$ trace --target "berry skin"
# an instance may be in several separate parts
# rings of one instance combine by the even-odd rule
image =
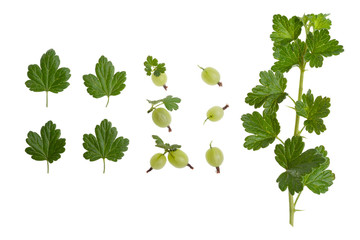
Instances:
[[[157,153],[153,155],[150,160],[150,166],[151,166],[149,170],[147,170],[147,173],[153,170],[154,169],[158,170],[162,169],[165,165],[166,163],[166,159],[165,155],[160,153]]]
[[[227,105],[222,108],[218,106],[215,106],[211,108],[207,111],[207,117],[204,122],[204,125],[207,120],[209,120],[215,122],[221,120],[224,114],[224,110],[225,110],[230,106],[228,105]]]
[[[223,153],[222,152],[219,148],[215,147],[211,147],[211,145],[210,144],[210,149],[208,149],[205,156],[207,161],[211,166],[216,167],[217,173],[220,173],[220,168],[219,168],[222,163],[224,159]]]
[[[188,157],[186,154],[186,153],[179,149],[177,149],[177,150],[169,152],[168,155],[168,159],[169,161],[174,167],[179,168],[183,168],[187,166],[193,169],[193,168],[188,162]]]
[[[171,116],[169,112],[166,109],[162,108],[156,108],[152,113],[152,119],[154,123],[158,126],[162,128],[168,127],[169,129],[170,132],[171,130],[170,126],[171,120]]]
[[[202,70],[201,76],[204,82],[208,84],[209,85],[216,85],[216,84],[220,86],[221,88],[222,84],[220,81],[220,76],[219,72],[215,69],[211,67],[203,68],[199,66],[203,71]]]
[[[162,73],[158,76],[155,76],[154,73],[152,73],[151,78],[153,82],[156,86],[163,86],[167,91],[167,87],[166,85],[167,81],[167,77],[166,73]]]

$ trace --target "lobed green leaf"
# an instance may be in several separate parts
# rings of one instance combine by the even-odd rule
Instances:
[[[32,159],[40,161],[45,160],[51,163],[61,158],[61,153],[65,152],[65,147],[66,141],[64,138],[60,138],[61,134],[60,129],[56,129],[56,125],[52,121],[48,121],[40,130],[40,135],[35,132],[29,131],[26,141],[29,146],[25,150],[26,153],[30,155]]]
[[[105,56],[101,56],[95,68],[96,76],[92,74],[84,75],[83,77],[84,83],[87,88],[87,92],[95,98],[100,98],[106,96],[110,97],[111,96],[115,96],[120,94],[122,90],[126,87],[125,83],[126,79],[126,72],[124,71],[115,73],[114,67],[111,61],[109,61]]]
[[[314,14],[309,14],[304,16],[303,19],[303,23],[304,21],[306,25],[308,21],[310,23],[308,24],[311,28],[312,26],[314,30],[329,29],[330,29],[331,25],[332,24],[330,19],[326,18],[330,14],[323,14],[321,13],[316,15]]]
[[[320,146],[315,148],[315,150],[319,153],[326,159],[325,162],[315,169],[309,174],[304,176],[303,180],[303,184],[308,187],[311,191],[317,194],[323,193],[327,192],[329,187],[333,184],[333,180],[335,179],[335,174],[330,170],[326,170],[330,164],[330,160],[327,156],[327,152],[324,147],[325,146]]]
[[[290,139],[287,139],[284,145],[280,144],[276,145],[275,150],[276,157],[275,158],[279,165],[287,170],[280,175],[277,180],[280,190],[285,191],[288,187],[290,194],[294,195],[295,192],[300,193],[303,189],[303,177],[307,174],[311,173],[314,169],[318,167],[326,161],[325,157],[315,149],[310,149],[304,152],[302,152],[304,148],[304,144],[301,136],[294,136]]]
[[[276,118],[276,114],[269,114],[263,113],[263,116],[259,113],[255,111],[251,114],[245,114],[240,118],[243,122],[243,126],[246,132],[253,134],[246,137],[245,140],[244,147],[248,149],[257,150],[261,148],[265,148],[269,145],[274,142],[275,139],[280,132],[280,126],[278,121]]]
[[[46,53],[42,55],[40,62],[40,66],[35,64],[29,65],[27,75],[29,79],[24,84],[32,91],[36,92],[49,91],[55,93],[61,92],[69,86],[68,81],[71,75],[70,73],[70,69],[66,68],[59,68],[60,62],[59,56],[55,52],[52,48],[46,52]]]
[[[152,135],[152,138],[155,140],[156,144],[155,146],[161,148],[165,150],[165,152],[169,152],[174,151],[182,147],[180,146],[182,145],[174,144],[170,145],[169,143],[164,143],[162,139],[158,136],[156,135]]]
[[[150,76],[152,73],[153,71],[155,76],[160,76],[160,74],[165,72],[166,70],[165,63],[161,63],[159,64],[157,59],[152,57],[153,56],[148,56],[145,62],[144,61],[145,70],[148,76]]]
[[[278,71],[283,72],[281,73],[287,72],[294,66],[303,66],[304,62],[304,58],[306,51],[306,43],[298,39],[294,41],[295,42],[284,44],[285,45],[274,46],[273,51],[274,49],[274,55],[273,53],[274,58],[278,60],[279,61],[275,62],[271,69],[275,72]]]
[[[307,119],[304,123],[306,130],[310,133],[314,132],[319,135],[320,133],[325,131],[326,127],[323,122],[323,118],[327,117],[330,112],[329,107],[331,106],[330,102],[330,98],[318,96],[314,102],[314,96],[309,89],[308,92],[302,95],[302,101],[297,101],[295,105],[295,109],[297,114]]]
[[[282,45],[290,42],[297,39],[301,33],[301,29],[303,25],[301,20],[300,18],[295,16],[290,19],[289,20],[286,16],[278,15],[274,15],[273,18],[273,30],[274,30],[270,36],[271,40],[274,41],[275,46],[276,45]]]
[[[181,101],[181,99],[176,97],[174,97],[170,95],[168,95],[168,96],[162,99],[151,101],[153,100],[147,100],[148,102],[154,106],[155,105],[161,103],[163,103],[166,108],[170,111],[177,110],[179,108],[178,103],[182,102]]]
[[[263,107],[265,108],[264,112],[269,114],[276,113],[279,108],[279,104],[285,99],[287,94],[285,92],[287,81],[284,77],[282,73],[278,72],[275,73],[271,71],[261,71],[260,74],[260,80],[259,80],[262,85],[258,85],[252,89],[252,92],[248,93],[245,102],[252,106],[256,108]]]
[[[317,68],[322,66],[323,64],[324,57],[329,57],[334,55],[338,55],[344,51],[343,46],[339,45],[339,41],[332,39],[331,41],[330,38],[329,32],[326,28],[321,30],[315,30],[314,33],[309,32],[307,36],[306,43],[309,51],[305,55],[305,60],[310,63],[310,67],[315,67]]]
[[[111,126],[113,124],[106,119],[104,119],[100,124],[95,127],[95,136],[92,134],[83,134],[83,146],[86,151],[83,155],[86,160],[95,161],[101,158],[110,160],[115,162],[123,158],[124,154],[128,149],[129,140],[125,138],[121,137],[116,138],[118,133],[116,128]]]

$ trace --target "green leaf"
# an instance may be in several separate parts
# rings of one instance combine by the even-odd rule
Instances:
[[[331,20],[326,18],[330,14],[321,14],[323,13],[315,15],[316,14],[310,14],[306,15],[306,18],[309,22],[309,26],[313,27],[314,30],[329,29],[330,29],[331,25]]]
[[[157,59],[152,57],[153,56],[148,56],[146,61],[144,62],[145,70],[148,76],[150,76],[153,71],[155,76],[160,76],[160,74],[165,72],[166,70],[165,63],[161,63],[159,64]]]
[[[314,102],[314,96],[309,89],[307,93],[302,95],[302,101],[297,101],[295,105],[295,109],[297,114],[307,119],[304,123],[306,130],[310,133],[314,132],[319,135],[320,133],[325,131],[326,127],[323,122],[323,118],[327,117],[330,112],[329,107],[331,106],[330,102],[330,98],[318,96]]]
[[[274,32],[270,35],[271,40],[274,41],[275,46],[276,45],[282,45],[290,42],[297,39],[301,33],[301,29],[303,25],[301,20],[300,18],[295,16],[290,19],[289,19],[285,16],[278,15],[274,15],[273,18],[273,28]]]
[[[154,72],[155,77],[156,76],[160,76],[160,74],[165,72],[166,70],[165,64],[163,63],[159,64],[158,65],[155,69]]]
[[[160,148],[164,149],[165,152],[169,152],[174,151],[182,147],[180,146],[182,145],[174,144],[170,145],[169,143],[164,143],[162,139],[158,136],[156,135],[152,135],[152,138],[155,140],[156,144],[155,146]]]
[[[83,134],[83,146],[87,151],[83,154],[84,158],[91,161],[95,161],[101,158],[105,160],[106,159],[116,162],[123,158],[124,154],[128,149],[129,139],[121,137],[116,138],[118,133],[116,128],[111,126],[113,125],[106,118],[100,124],[95,127],[95,136],[92,134]],[[105,173],[105,167],[104,170]]]
[[[287,72],[294,66],[303,66],[304,62],[303,63],[305,52],[306,54],[306,43],[298,39],[293,42],[278,46],[274,46],[274,55],[273,53],[274,58],[278,60],[279,61],[275,62],[271,69],[275,72],[278,71],[283,72],[281,73]]]
[[[309,188],[310,190],[316,194],[324,193],[327,192],[329,187],[333,184],[333,180],[335,180],[335,174],[330,170],[326,170],[331,162],[327,156],[327,152],[324,147],[325,146],[320,146],[315,148],[315,150],[319,153],[326,159],[325,162],[315,169],[309,174],[303,177],[303,184]]]
[[[253,114],[244,114],[241,119],[246,132],[253,134],[254,135],[247,136],[245,139],[244,147],[250,150],[250,149],[257,150],[261,148],[265,148],[269,145],[274,142],[275,139],[280,132],[280,126],[278,121],[276,118],[276,114],[263,114],[263,116],[259,113],[255,111]]]
[[[275,158],[279,165],[287,170],[278,177],[277,182],[279,183],[279,187],[283,192],[288,188],[290,192],[293,196],[295,192],[300,193],[303,189],[303,177],[307,174],[311,173],[314,169],[318,167],[325,162],[326,158],[315,149],[310,149],[304,152],[303,151],[305,145],[302,140],[302,137],[298,136],[295,136],[291,139],[287,139],[284,145],[280,144],[276,145],[275,150]]]
[[[153,59],[153,57],[152,56],[148,56],[146,61],[144,62],[145,70],[148,73],[146,74],[150,76],[152,72],[152,67],[154,66],[155,68],[158,64],[158,60],[157,59]]]
[[[245,102],[252,106],[253,104],[256,109],[262,106],[265,108],[264,112],[270,114],[275,113],[279,110],[279,105],[286,97],[287,93],[285,93],[286,86],[287,82],[286,78],[284,78],[282,73],[278,72],[275,73],[271,71],[261,71],[260,74],[260,80],[259,80],[262,85],[258,85],[254,88],[253,88],[251,93],[248,93]]]
[[[37,92],[41,92],[43,91],[57,93],[61,92],[69,86],[68,81],[71,75],[69,68],[59,68],[60,62],[59,56],[57,56],[54,50],[50,48],[46,53],[42,55],[40,62],[40,66],[36,64],[30,65],[28,67],[27,77],[30,79],[25,82],[25,85],[32,91]]]
[[[125,71],[113,73],[115,72],[114,67],[111,61],[108,61],[107,57],[101,56],[95,68],[96,76],[92,74],[84,75],[83,77],[84,83],[87,88],[87,92],[95,98],[100,98],[104,96],[108,96],[107,97],[119,95],[126,85],[124,83],[126,80],[126,73]]]
[[[158,60],[157,59],[152,57],[153,56],[148,56],[147,59],[147,63],[151,65],[152,66],[157,66],[158,64]]]
[[[60,129],[56,129],[56,125],[52,121],[48,121],[40,130],[40,136],[38,133],[30,131],[28,133],[26,141],[29,146],[25,150],[26,153],[30,155],[32,159],[40,161],[46,160],[47,162],[52,163],[57,160],[61,158],[61,153],[65,152],[65,147],[66,141],[64,138],[60,138],[61,134]]]
[[[179,108],[178,103],[182,102],[181,101],[181,99],[176,97],[173,97],[170,95],[165,98],[158,100],[150,101],[152,100],[147,100],[151,105],[152,103],[152,107],[148,112],[148,113],[155,109],[154,106],[154,105],[159,104],[159,105],[164,104],[165,107],[170,111],[177,110]]]
[[[321,30],[315,30],[314,33],[309,32],[307,36],[306,42],[309,51],[305,55],[305,60],[310,63],[310,67],[315,67],[317,68],[322,66],[324,57],[329,57],[334,55],[338,55],[345,50],[343,50],[343,46],[339,45],[339,41],[332,39],[331,41],[330,38],[329,32],[326,28]]]

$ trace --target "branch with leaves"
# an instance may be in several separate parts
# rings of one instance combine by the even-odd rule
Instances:
[[[278,184],[281,191],[288,189],[290,218],[290,224],[294,226],[294,215],[299,197],[305,187],[317,194],[325,193],[332,184],[335,176],[331,170],[327,170],[330,163],[325,147],[321,145],[312,149],[304,150],[305,146],[301,134],[304,129],[309,133],[314,132],[318,135],[326,130],[323,118],[329,116],[330,98],[320,96],[314,97],[310,89],[303,95],[304,75],[307,64],[312,68],[322,67],[324,58],[337,55],[345,51],[338,41],[330,38],[329,31],[331,24],[327,14],[309,14],[302,17],[295,16],[289,19],[285,16],[279,15],[273,15],[273,31],[270,36],[274,44],[273,55],[276,61],[269,71],[260,72],[260,83],[247,95],[245,102],[254,107],[264,109],[262,114],[256,111],[251,114],[244,114],[241,119],[246,132],[252,134],[245,138],[244,147],[250,150],[257,150],[267,147],[278,139],[280,143],[275,146],[275,159],[285,170],[277,179]],[[280,125],[276,115],[280,105],[286,97],[290,98],[294,104],[292,108],[296,113],[294,135],[284,141],[280,139]],[[297,102],[286,92],[287,80],[283,75],[295,67],[299,68],[300,74]],[[300,117],[304,117],[303,127],[300,128]],[[300,38],[303,30],[304,41]],[[294,194],[298,195],[294,202]]]

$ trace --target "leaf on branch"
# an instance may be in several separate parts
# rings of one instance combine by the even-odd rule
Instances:
[[[274,50],[273,57],[279,61],[275,62],[271,69],[275,72],[278,71],[283,72],[281,73],[287,72],[294,66],[301,66],[305,63],[303,61],[306,51],[306,43],[302,41],[298,39],[293,42],[278,46],[274,46],[273,50]]]
[[[265,109],[264,112],[269,114],[276,113],[279,108],[279,104],[285,99],[287,94],[285,92],[287,81],[284,77],[282,73],[278,72],[275,73],[271,71],[261,71],[260,74],[260,80],[259,80],[262,85],[258,85],[252,89],[252,92],[248,93],[245,102],[252,106],[252,105],[257,108],[264,106]]]
[[[154,105],[156,104],[163,103],[166,108],[170,111],[177,110],[179,108],[178,103],[182,102],[181,101],[181,99],[176,97],[174,97],[170,95],[166,96],[168,97],[158,100],[150,101],[152,100],[147,100],[150,104]]]
[[[333,184],[333,180],[335,180],[335,174],[330,170],[325,170],[329,167],[330,161],[330,160],[327,156],[327,152],[324,147],[325,146],[320,146],[315,148],[315,150],[319,153],[326,159],[324,163],[322,163],[319,167],[314,169],[310,174],[304,176],[303,180],[303,184],[309,188],[310,190],[316,194],[324,193],[327,192],[329,187]]]
[[[284,192],[288,187],[290,194],[294,195],[295,192],[300,193],[303,189],[303,177],[307,174],[311,173],[314,169],[318,167],[326,161],[325,157],[315,149],[310,149],[304,152],[303,151],[305,145],[300,136],[295,136],[290,139],[286,140],[284,145],[280,144],[276,145],[275,150],[275,158],[279,165],[283,167],[286,171],[281,174],[276,181],[279,183],[279,188]]]
[[[154,75],[158,77],[161,73],[165,73],[166,70],[165,63],[158,63],[158,61],[157,59],[152,57],[153,56],[148,56],[146,61],[144,63],[145,69],[144,69],[148,76],[150,76],[154,71]]]
[[[331,106],[330,102],[330,98],[318,96],[314,102],[314,96],[309,89],[307,93],[302,95],[302,101],[297,101],[295,105],[295,109],[297,114],[307,119],[304,123],[306,130],[310,133],[314,132],[319,135],[320,133],[325,131],[326,127],[323,122],[323,118],[327,117],[330,112],[329,107]]]
[[[280,126],[278,121],[276,118],[276,114],[267,114],[263,113],[263,116],[259,113],[255,111],[253,114],[245,114],[240,118],[243,122],[243,126],[246,132],[253,134],[254,135],[247,136],[245,139],[244,147],[250,150],[250,149],[257,150],[261,148],[265,148],[269,145],[274,142],[275,139],[280,132]]]
[[[329,30],[332,24],[330,19],[326,18],[330,14],[323,14],[321,13],[316,15],[314,14],[309,14],[304,16],[303,18],[303,22],[305,22],[309,21],[309,25],[311,28],[312,26],[314,30],[328,29]]]
[[[309,32],[307,36],[306,42],[309,51],[305,55],[305,60],[310,63],[310,67],[315,67],[317,68],[322,66],[323,64],[324,57],[329,57],[334,55],[338,55],[344,51],[343,46],[339,45],[338,41],[334,39],[330,40],[329,30],[325,29],[320,30],[315,30],[314,33]]]
[[[176,150],[182,147],[180,146],[182,145],[174,144],[170,145],[169,143],[164,143],[162,139],[158,136],[156,135],[152,135],[152,138],[155,140],[156,144],[155,146],[163,149],[167,152],[175,151]]]
[[[301,20],[300,18],[295,16],[290,19],[289,19],[285,16],[278,15],[274,15],[273,18],[273,30],[274,30],[270,36],[271,40],[275,42],[273,43],[278,46],[278,45],[282,45],[290,42],[297,39],[301,33],[301,29],[303,25]]]

